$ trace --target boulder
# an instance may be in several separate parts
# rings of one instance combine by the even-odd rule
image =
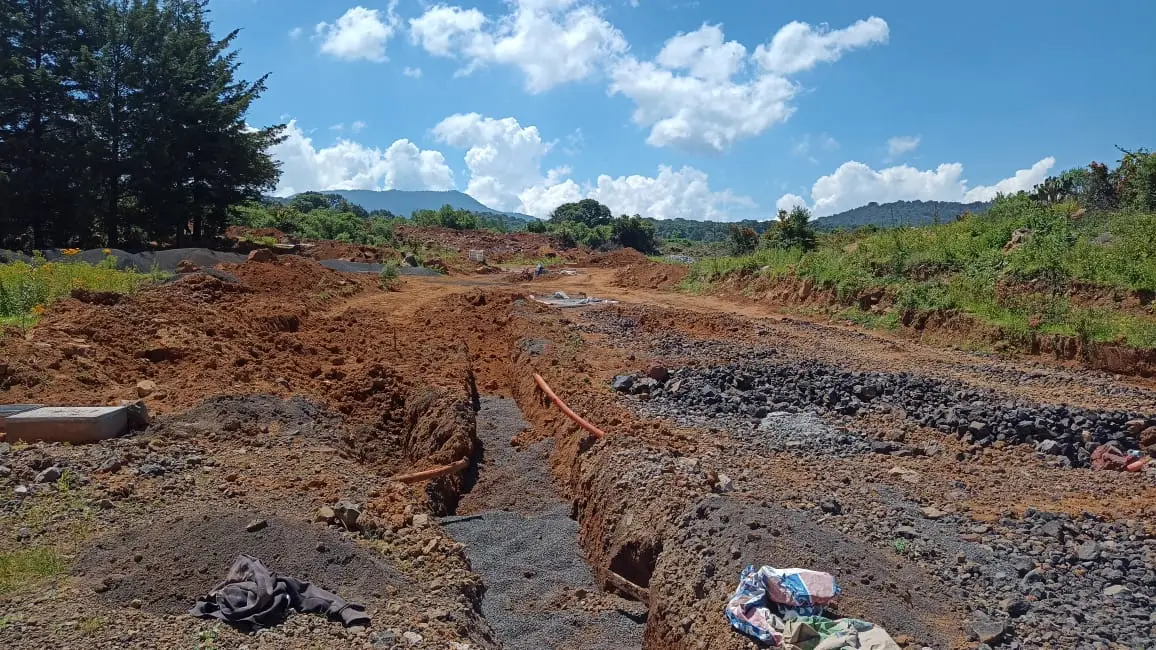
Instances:
[[[247,256],[247,260],[253,262],[272,262],[275,258],[275,254],[268,249],[264,248],[252,250]]]

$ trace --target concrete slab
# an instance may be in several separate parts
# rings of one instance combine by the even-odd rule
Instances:
[[[128,408],[123,406],[87,407],[62,406],[58,407],[44,407],[22,412],[5,419],[5,430],[9,441],[34,442],[38,441],[79,443],[94,442],[123,435],[128,429]]]
[[[44,407],[44,405],[39,404],[0,404],[0,431],[5,431],[5,419],[20,413]]]

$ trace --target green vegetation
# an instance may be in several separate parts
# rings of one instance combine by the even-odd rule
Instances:
[[[70,294],[73,289],[81,288],[96,291],[130,293],[146,285],[164,279],[165,274],[157,272],[139,273],[134,270],[117,270],[115,257],[109,255],[97,265],[68,259],[80,251],[66,248],[64,260],[47,263],[43,257],[35,257],[32,263],[16,262],[0,265],[0,326],[15,325],[26,328],[32,326],[51,303]]]
[[[216,38],[208,20],[207,0],[7,0],[0,11],[0,236],[0,246],[26,250],[68,246],[86,247],[175,242],[217,234],[227,225],[228,207],[260,196],[275,185],[279,171],[266,150],[282,139],[282,125],[255,129],[245,120],[249,106],[265,91],[265,77],[250,82],[236,78],[239,63],[233,45],[237,30]]]
[[[395,224],[404,221],[385,211],[371,213],[335,194],[307,193],[296,196],[287,204],[275,202],[253,202],[231,208],[231,223],[254,228],[273,228],[300,239],[326,239],[375,246],[389,246],[395,243]]]
[[[46,547],[37,547],[10,551],[0,552],[0,597],[33,586],[46,579],[62,574],[66,569],[65,558],[53,549]]]
[[[593,199],[584,199],[578,202],[564,204],[555,209],[549,221],[538,221],[529,223],[526,228],[531,232],[548,233],[560,238],[563,244],[568,247],[581,245],[594,249],[604,249],[612,247],[629,247],[646,254],[658,252],[658,241],[653,220],[643,218],[638,215],[630,216],[624,215],[614,218],[608,207]]]
[[[704,259],[693,265],[682,287],[690,291],[705,291],[721,280],[745,275],[772,280],[789,277],[812,281],[816,288],[832,290],[846,305],[865,293],[882,291],[894,305],[893,312],[861,312],[855,307],[844,314],[854,321],[880,326],[896,326],[900,313],[955,309],[999,328],[1014,342],[1023,342],[1032,332],[1061,334],[1097,342],[1115,341],[1142,348],[1156,348],[1156,316],[1133,300],[1133,308],[1121,308],[1115,299],[1156,292],[1156,157],[1143,151],[1126,153],[1115,171],[1097,163],[1044,182],[1034,192],[998,197],[984,215],[971,214],[936,226],[884,229],[872,228],[814,236],[799,215],[786,215],[759,240],[738,227],[731,230],[731,256]]]
[[[399,276],[399,268],[397,262],[386,262],[382,267],[379,277],[380,283],[382,287],[389,290],[393,290],[396,286],[396,282]]]

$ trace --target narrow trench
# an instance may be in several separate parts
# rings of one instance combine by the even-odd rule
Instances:
[[[555,493],[548,463],[553,444],[551,438],[517,451],[509,441],[527,426],[516,403],[511,399],[482,396],[477,417],[477,434],[483,450],[469,491],[462,495],[454,515],[440,520],[444,528],[456,541],[464,544],[472,567],[482,578],[486,588],[481,610],[505,648],[520,650],[537,650],[548,647],[599,650],[641,648],[645,621],[645,606],[599,590],[578,546],[578,525],[570,516],[570,505]]]

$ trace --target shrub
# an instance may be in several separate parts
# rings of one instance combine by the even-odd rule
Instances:
[[[397,263],[391,261],[383,264],[382,269],[379,275],[379,279],[382,287],[391,290],[396,289],[396,282],[399,277],[399,267]]]

